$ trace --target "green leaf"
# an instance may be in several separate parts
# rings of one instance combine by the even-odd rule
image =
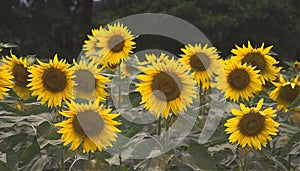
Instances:
[[[194,169],[195,170],[217,170],[217,168],[214,160],[210,154],[209,154],[207,149],[201,144],[196,143],[192,143],[188,148],[189,155],[183,155],[181,159],[181,162],[185,163],[188,166]]]
[[[295,100],[286,108],[290,109],[295,107],[299,107],[300,105],[300,93]]]
[[[12,171],[12,169],[10,169],[7,165],[7,164],[2,161],[0,161],[0,170],[3,171]]]
[[[43,170],[43,169],[47,163],[52,159],[50,158],[46,155],[44,155],[39,158],[37,160],[33,165],[30,170],[31,171]]]
[[[39,155],[40,150],[39,145],[35,143],[31,145],[25,149],[21,156],[21,159],[25,162],[31,161],[38,153]]]
[[[281,150],[280,148],[280,155],[285,155],[289,154],[289,153],[292,149],[294,144],[300,141],[300,132],[297,133],[293,135],[285,146],[285,148],[284,146]]]
[[[10,43],[0,43],[0,47],[5,48],[10,48],[17,47],[17,45]]]

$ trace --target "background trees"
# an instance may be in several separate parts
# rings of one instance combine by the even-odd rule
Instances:
[[[207,1],[187,0],[183,1],[179,0],[146,0],[142,1],[136,0],[100,0],[96,1],[88,0],[1,0],[0,3],[0,9],[1,13],[0,18],[1,23],[0,32],[0,42],[10,42],[18,45],[14,52],[20,55],[35,54],[40,58],[50,58],[57,52],[59,56],[70,59],[77,57],[81,49],[83,43],[91,29],[111,22],[122,17],[135,14],[149,12],[170,14],[186,20],[199,28],[222,53],[222,56],[225,57],[230,54],[230,49],[236,44],[240,45],[250,39],[255,44],[260,44],[264,42],[268,45],[274,45],[273,50],[278,54],[277,59],[285,60],[298,59],[300,55],[300,45],[298,41],[300,38],[300,16],[299,11],[300,5],[298,0],[289,0],[285,1],[277,0],[248,1],[228,0],[215,0]],[[160,49],[169,49],[170,44],[164,42],[169,40],[160,41],[161,38],[140,36],[137,40],[141,46],[137,47],[136,51],[145,48],[155,46]]]

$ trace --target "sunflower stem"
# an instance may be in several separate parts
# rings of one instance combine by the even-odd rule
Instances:
[[[157,135],[160,136],[161,132],[161,117],[160,115],[157,121]]]
[[[62,146],[61,151],[61,171],[65,171],[64,162],[64,154],[63,149],[64,149]]]
[[[121,103],[121,86],[120,82],[121,78],[121,62],[120,62],[118,70],[118,78],[119,82],[118,87],[118,111],[120,111]],[[119,161],[121,167],[122,163],[121,151],[119,148]]]
[[[166,134],[165,135],[165,145],[168,146],[169,142],[169,130],[168,132],[171,121],[172,116],[173,118],[173,113],[171,116],[166,119],[166,123],[165,130]]]

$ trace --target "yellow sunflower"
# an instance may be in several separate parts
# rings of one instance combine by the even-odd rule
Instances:
[[[142,72],[145,74],[140,74],[136,77],[141,80],[141,83],[135,84],[138,86],[137,91],[141,92],[142,98],[141,104],[145,103],[144,107],[154,113],[157,117],[161,115],[167,119],[169,113],[171,112],[176,115],[179,113],[184,111],[192,102],[196,95],[195,88],[196,90],[195,82],[192,76],[188,74],[189,72],[188,68],[173,58],[164,62],[154,62],[148,67],[143,69]]]
[[[168,57],[165,53],[161,53],[159,57],[158,57],[154,54],[145,54],[145,60],[142,61],[138,60],[137,62],[139,71],[140,70],[142,70],[147,68],[149,66],[147,65],[152,65],[152,63],[156,63],[168,61],[169,55]]]
[[[260,80],[264,85],[266,80],[270,81],[275,79],[278,72],[278,71],[274,65],[280,63],[277,61],[272,57],[268,55],[268,54],[273,46],[271,46],[264,48],[264,43],[261,44],[263,45],[259,48],[253,48],[249,40],[248,42],[248,46],[247,48],[244,44],[242,48],[236,45],[236,49],[232,49],[231,52],[235,55],[237,62],[241,62],[242,64],[246,63],[248,64],[256,67],[255,69],[260,71],[259,74],[261,75]]]
[[[86,62],[81,60],[78,64],[75,60],[73,62],[75,66],[74,75],[74,86],[73,90],[75,99],[76,98],[81,98],[89,100],[95,100],[96,98],[100,98],[100,100],[105,100],[108,95],[108,94],[105,90],[105,88],[107,88],[105,84],[106,83],[110,81],[106,76],[100,75],[101,69],[98,69],[96,64],[93,61],[89,63]]]
[[[133,41],[134,37],[131,33],[127,28],[127,27],[122,24],[118,23],[117,23],[113,25],[108,25],[108,29],[107,30],[103,29],[99,31],[98,37],[99,41],[99,42],[95,45],[100,48],[100,54],[103,55],[103,60],[99,61],[102,65],[108,63],[111,65],[116,65],[125,60],[129,55],[129,53],[132,53],[132,49],[134,48],[135,42]]]
[[[29,71],[30,75],[29,74],[30,80],[29,78],[30,83],[28,85],[33,92],[32,93],[33,96],[38,96],[37,100],[42,99],[42,104],[48,103],[48,107],[52,107],[61,106],[63,100],[65,101],[72,98],[72,86],[73,88],[72,80],[74,71],[66,61],[64,60],[59,61],[57,55],[55,55],[53,60],[48,63],[44,63],[38,60],[39,65],[30,67]]]
[[[77,149],[83,140],[83,152],[86,153],[90,151],[94,153],[97,149],[100,151],[108,146],[112,146],[111,142],[116,140],[117,136],[116,132],[122,132],[115,126],[121,124],[119,122],[112,120],[120,115],[118,114],[111,114],[111,109],[103,109],[103,104],[99,105],[100,99],[97,99],[93,104],[90,100],[89,104],[78,104],[74,102],[68,103],[69,110],[60,112],[60,114],[68,118],[68,119],[54,125],[62,128],[56,132],[62,134],[62,140],[64,147],[72,142],[70,149],[73,151]]]
[[[279,126],[279,123],[278,123],[272,119],[277,116],[275,115],[276,110],[274,110],[270,107],[262,111],[260,111],[262,107],[264,99],[261,99],[258,103],[256,107],[247,108],[242,102],[240,105],[241,110],[236,109],[232,108],[232,113],[235,117],[227,120],[227,121],[224,125],[229,128],[225,129],[226,134],[232,134],[229,136],[229,140],[232,144],[236,142],[244,148],[247,145],[252,148],[256,149],[261,150],[261,145],[266,147],[268,140],[272,140],[272,137],[269,135],[277,135],[278,129],[274,128]]]
[[[218,60],[219,56],[216,52],[218,50],[214,47],[208,47],[208,45],[201,46],[201,44],[195,44],[195,46],[188,44],[188,45],[181,49],[181,50],[185,53],[181,55],[182,57],[180,60],[185,64],[186,64],[189,69],[193,71],[193,73],[194,77],[198,84],[199,85],[202,83],[207,83],[212,77],[215,70],[219,67],[220,67],[219,62]]]
[[[223,69],[218,69],[217,74],[215,87],[219,89],[224,93],[225,93],[225,97],[236,102],[241,98],[245,98],[248,102],[250,97],[251,98],[258,92],[262,89],[262,85],[259,79],[260,75],[258,74],[259,70],[254,70],[254,67],[248,66],[248,65],[237,62],[232,58],[229,59],[222,62],[223,66]]]
[[[123,63],[125,62],[121,63],[120,67],[121,69],[121,79],[126,79],[124,78],[129,77],[131,76],[135,73],[139,71],[139,70],[136,66],[129,63]]]
[[[296,73],[300,71],[300,62],[298,61],[294,61],[291,67],[292,72]]]
[[[12,74],[13,76],[13,80],[14,84],[13,88],[12,88],[17,95],[21,98],[27,99],[26,98],[30,97],[31,92],[27,86],[29,82],[28,79],[29,72],[28,71],[29,65],[27,59],[19,58],[18,58],[11,52],[10,56],[6,56],[6,57],[2,59],[5,63],[5,67],[7,67]]]
[[[88,35],[88,40],[85,40],[84,42],[83,49],[85,52],[86,57],[91,60],[94,60],[101,61],[99,52],[100,48],[95,45],[99,42],[98,36],[101,31],[102,31],[102,27],[100,25],[99,29],[92,29],[92,35]]]
[[[13,87],[13,80],[12,82],[13,77],[10,72],[7,71],[3,65],[1,66],[0,67],[0,74],[1,72],[0,79],[0,100],[2,100],[5,98],[3,97],[8,95],[8,91]]]
[[[277,102],[277,108],[281,110],[287,111],[287,107],[295,100],[300,93],[300,83],[298,79],[298,76],[294,78],[295,79],[291,82],[286,81],[281,75],[279,78],[279,82],[273,82],[273,83],[276,87],[273,91],[269,93],[269,96],[274,100]]]

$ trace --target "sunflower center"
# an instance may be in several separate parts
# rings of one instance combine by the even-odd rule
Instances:
[[[74,130],[80,135],[82,136],[91,137],[98,135],[101,133],[104,127],[104,121],[101,117],[97,112],[91,110],[87,110],[87,111],[77,113],[75,117],[74,116],[74,121],[72,122]]]
[[[253,66],[256,66],[256,69],[260,70],[260,72],[263,72],[265,70],[266,66],[266,62],[262,54],[258,53],[249,53],[247,54],[246,54],[244,58],[242,60],[242,64],[247,63]]]
[[[45,70],[44,75],[43,73],[42,79],[44,86],[50,91],[55,92],[59,92],[65,89],[65,88],[67,84],[67,80],[65,74],[61,71],[57,69],[53,68],[48,68],[50,69]]]
[[[182,83],[180,79],[176,74],[169,72],[161,72],[155,76],[151,85],[154,96],[158,98],[159,100],[164,101],[168,101],[168,102],[173,100],[180,96],[182,87]],[[157,90],[159,91],[154,91]]]
[[[26,79],[28,79],[29,72],[27,70],[22,64],[18,64],[16,65],[15,65],[12,72],[13,72],[14,80],[15,84],[21,87],[26,87],[26,85],[30,82]]]
[[[241,133],[246,136],[255,136],[257,135],[264,129],[265,125],[264,121],[264,116],[258,113],[255,113],[251,112],[251,113],[244,115],[241,119],[238,126],[239,126]]]
[[[108,67],[111,69],[116,69],[118,66],[118,64],[114,64],[108,63]]]
[[[228,79],[229,84],[234,88],[237,89],[242,90],[240,89],[245,89],[248,85],[250,82],[250,78],[248,74],[245,70],[239,69],[235,69],[237,70],[234,70],[229,74]]]
[[[294,89],[292,89],[291,85],[288,85],[284,86],[280,89],[279,96],[281,99],[289,103],[293,102],[297,97],[300,93],[300,86],[296,85]]]
[[[112,36],[108,41],[108,45],[110,49],[114,52],[119,52],[123,50],[125,41],[123,37],[119,35],[114,35],[116,36]]]
[[[75,77],[74,80],[74,81],[77,85],[74,87],[80,91],[85,92],[90,92],[94,91],[96,86],[96,82],[95,78],[91,72],[90,71],[81,69],[74,72]]]
[[[192,68],[193,69],[197,71],[204,71],[209,67],[210,63],[211,62],[209,57],[206,54],[202,53],[197,53],[191,57],[190,60],[190,64]]]

